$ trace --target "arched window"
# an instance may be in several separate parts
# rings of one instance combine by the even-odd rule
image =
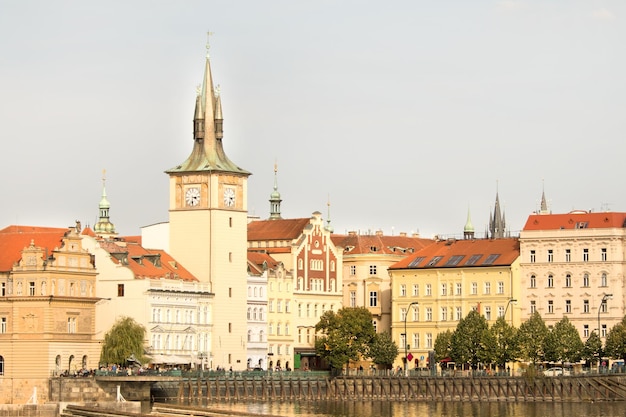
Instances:
[[[4,375],[4,360],[3,356],[0,356],[0,375]]]

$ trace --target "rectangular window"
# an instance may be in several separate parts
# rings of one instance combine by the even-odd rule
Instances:
[[[446,296],[447,294],[447,285],[446,283],[442,283],[441,286],[441,294],[442,296]]]
[[[232,333],[232,323],[228,323],[228,333]]]
[[[530,288],[536,288],[536,277],[535,275],[531,275],[530,280]]]
[[[29,282],[29,294],[30,296],[34,296],[35,294],[35,282]]]
[[[498,317],[503,317],[505,312],[505,307],[501,306],[498,306]]]
[[[424,295],[428,296],[431,296],[432,294],[432,289],[431,284],[426,284],[426,289],[425,287],[426,294]]]
[[[432,333],[427,333],[426,336],[426,348],[431,349],[433,346],[433,338]]]
[[[485,282],[484,285],[484,294],[490,294],[490,290],[491,286],[490,287],[490,282]]]
[[[532,300],[531,302],[530,300],[530,313],[533,314],[536,312],[536,301]]]
[[[600,308],[600,312],[603,313],[607,313],[608,309],[607,311],[607,302],[605,301],[601,303]]]
[[[503,281],[499,281],[498,283],[498,287],[497,292],[499,294],[504,294],[504,283]]]
[[[0,286],[0,295],[4,297],[5,295],[6,297],[6,283],[2,282]]]
[[[554,313],[554,309],[553,300],[549,300],[548,303],[548,310],[547,312],[551,314]]]
[[[565,287],[570,288],[572,286],[571,279],[571,275],[569,274],[567,274],[565,278]]]
[[[476,295],[477,293],[477,286],[478,288],[477,282],[472,282],[471,285],[471,293],[472,295]]]
[[[530,261],[531,263],[535,263],[536,261],[536,254],[535,250],[530,250]]]
[[[376,275],[377,273],[377,266],[375,265],[370,265],[369,267],[370,275]]]
[[[552,275],[548,275],[547,286],[549,288],[553,288],[554,286],[554,280]]]
[[[565,313],[571,313],[571,300],[566,300],[565,303]]]
[[[432,321],[432,309],[431,307],[427,307],[426,310],[426,321]]]
[[[413,284],[413,296],[419,296],[419,285],[417,284]]]
[[[607,326],[606,324],[602,324],[601,327],[601,337],[604,337],[604,339],[607,335]]]
[[[590,311],[590,307],[589,300],[583,300],[583,313],[589,313]]]
[[[413,333],[413,343],[414,349],[419,349],[420,347],[420,340],[419,333]]]
[[[456,287],[455,294],[460,296],[461,294],[462,296],[462,283],[456,283]]]
[[[7,319],[6,317],[2,317],[0,320],[0,333],[5,334],[3,333],[7,333]]]
[[[273,300],[269,300],[268,303],[268,311],[271,313],[275,312],[274,311],[274,302]]]
[[[601,261],[607,261],[607,248],[601,248]]]
[[[117,287],[117,296],[120,297],[124,297],[124,284],[118,284]]]
[[[356,307],[356,291],[350,291],[350,307]]]
[[[489,321],[490,319],[491,321],[491,307],[487,306],[485,306],[484,312],[485,316],[485,319]]]
[[[406,308],[401,308],[400,311],[400,321],[406,321],[407,317],[407,312]]]
[[[370,298],[369,306],[372,307],[377,307],[377,292],[375,291],[371,291],[369,294],[369,300]]]
[[[589,274],[585,273],[583,276],[583,287],[589,287],[590,283],[589,278]]]
[[[460,321],[462,318],[462,307],[456,307],[455,313],[455,317],[456,321]]]
[[[413,321],[415,322],[419,321],[419,308],[418,306],[414,306],[413,309]]]
[[[571,262],[571,251],[570,249],[566,249],[565,252],[565,261],[567,262]]]
[[[441,307],[440,312],[441,321],[447,321],[447,308],[445,307]]]
[[[354,276],[355,274],[356,276],[356,265],[350,265],[350,275]]]
[[[588,338],[589,336],[589,325],[583,325],[583,337]]]
[[[72,333],[70,334],[76,333],[76,318],[74,317],[69,317],[67,321],[67,329],[68,333]]]
[[[583,262],[588,262],[589,260],[589,249],[585,248],[584,250],[583,248]]]
[[[402,297],[406,297],[406,286],[405,284],[401,284],[400,287],[400,296]]]
[[[547,255],[547,262],[553,262],[554,257],[553,250],[551,249],[549,249]]]

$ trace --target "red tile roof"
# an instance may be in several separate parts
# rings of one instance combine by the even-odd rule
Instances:
[[[416,237],[397,235],[399,236],[386,236],[381,234],[369,235],[352,234],[344,235],[333,234],[331,238],[334,244],[344,249],[344,255],[363,254],[371,254],[373,253],[398,255],[403,253],[410,254],[422,249],[434,243],[434,240]]]
[[[259,274],[263,273],[264,269],[263,265],[266,263],[269,269],[274,269],[279,263],[269,255],[265,253],[255,252],[248,252],[247,255],[248,263],[255,271],[251,271]]]
[[[298,238],[302,233],[304,229],[310,222],[310,218],[300,218],[298,219],[259,220],[257,221],[253,221],[248,224],[248,234],[247,241],[253,241],[284,240],[290,240]]]
[[[128,268],[132,271],[137,279],[180,279],[184,281],[198,281],[196,277],[187,270],[166,252],[162,250],[154,249],[147,249],[136,243],[130,242],[119,242],[104,240],[99,240],[100,247],[112,254],[123,254],[127,253]],[[116,257],[110,258],[115,262],[121,263]]]
[[[458,240],[452,239],[445,241],[438,241],[392,265],[388,269],[413,269],[454,267],[458,268],[511,265],[519,256],[519,240],[515,238],[505,238],[503,239],[490,239]]]
[[[21,254],[22,250],[33,242],[36,247],[47,248],[49,255],[56,248],[61,247],[63,238],[70,228],[58,228],[12,225],[0,230],[0,271],[5,272],[10,271],[15,263],[21,259]]]
[[[534,214],[529,216],[523,229],[524,231],[535,230],[557,230],[561,229],[596,228],[622,228],[626,227],[626,213],[620,212],[596,212],[575,211],[565,214]]]

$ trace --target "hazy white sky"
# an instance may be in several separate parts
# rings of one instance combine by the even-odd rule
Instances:
[[[529,213],[537,209],[543,186],[554,213],[578,209],[626,211],[626,195],[619,185],[623,174],[626,122],[626,4],[623,0],[325,1],[0,1],[0,97],[1,181],[0,228],[10,224],[68,226],[76,220],[92,226],[97,220],[103,168],[107,170],[107,193],[111,206],[111,219],[121,234],[139,234],[139,227],[168,220],[168,178],[164,171],[183,161],[191,151],[195,87],[201,82],[207,31],[211,30],[211,54],[214,82],[220,85],[224,115],[224,147],[231,160],[253,173],[249,180],[249,212],[267,218],[273,182],[273,165],[278,162],[283,218],[306,217],[319,210],[326,219],[328,197],[335,232],[382,229],[386,234],[419,231],[423,236],[462,233],[469,206],[476,232],[484,232],[498,187],[510,230],[520,231]]]

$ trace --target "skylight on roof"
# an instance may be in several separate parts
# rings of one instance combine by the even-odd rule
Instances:
[[[483,265],[490,265],[494,263],[496,259],[501,255],[499,254],[490,254],[483,263]]]
[[[478,260],[484,255],[481,254],[474,254],[466,261],[465,265],[475,265]]]
[[[466,256],[464,255],[453,255],[455,256],[451,256],[446,263],[445,266],[455,266]]]
[[[424,257],[418,257],[414,259],[414,260],[410,262],[408,266],[411,267],[416,267],[426,258]]]
[[[429,266],[434,266],[444,257],[442,256],[436,256],[431,259],[431,261],[426,265]]]

